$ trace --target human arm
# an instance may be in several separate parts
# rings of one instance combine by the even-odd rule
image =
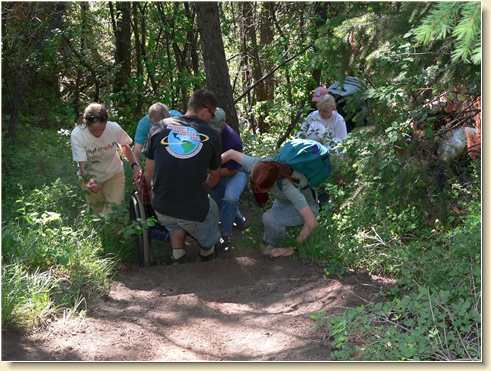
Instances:
[[[347,136],[347,130],[346,123],[343,117],[343,116],[338,113],[337,113],[334,126],[334,131],[333,140],[337,143],[339,143],[344,140]]]
[[[208,165],[208,174],[206,179],[203,185],[208,192],[217,185],[220,180],[221,176],[220,168],[221,162],[221,157],[220,155],[222,147],[221,138],[214,132],[211,140],[213,152]]]
[[[147,158],[145,162],[145,169],[144,174],[146,182],[149,187],[151,187],[153,177],[154,173],[154,161],[153,159],[149,159]]]
[[[213,188],[217,185],[221,178],[220,169],[216,169],[218,170],[210,170],[208,174],[207,178],[205,182],[205,185],[208,189],[209,190]]]
[[[241,152],[231,149],[228,150],[221,154],[221,160],[222,164],[227,162],[231,160],[235,161],[240,164],[242,164],[241,162],[243,159],[245,155]]]
[[[304,221],[303,227],[298,236],[297,237],[297,241],[301,243],[305,241],[318,224],[316,218],[303,193],[288,180],[282,180],[282,191],[285,196],[292,204],[302,217]]]
[[[88,163],[87,154],[81,138],[78,126],[72,133],[70,139],[71,144],[72,154],[73,161],[77,162],[79,170],[79,175],[83,185],[91,192],[97,193],[101,188],[96,181],[94,177],[89,174],[88,168]]]
[[[80,161],[79,163],[78,161],[79,170],[79,174],[84,186],[91,192],[96,193],[100,191],[101,190],[101,186],[97,183],[97,181],[87,173],[86,168],[87,162],[85,161]]]
[[[144,116],[138,123],[135,133],[135,137],[134,141],[135,143],[133,151],[136,159],[139,163],[141,156],[142,149],[148,137],[151,126],[148,116]]]
[[[112,128],[116,142],[118,143],[121,149],[123,155],[129,162],[132,169],[133,175],[133,180],[135,181],[141,176],[142,172],[140,165],[135,156],[130,146],[133,142],[130,136],[126,132],[120,125],[116,123],[112,123]]]
[[[123,154],[130,164],[133,172],[133,180],[135,181],[137,180],[140,175],[141,177],[142,170],[140,166],[138,161],[136,161],[134,154],[129,145],[121,145]]]
[[[297,242],[302,243],[309,237],[312,232],[318,225],[318,223],[314,214],[309,206],[308,206],[298,210],[304,221],[304,224],[297,238]]]
[[[143,146],[143,144],[137,143],[135,143],[133,150],[134,155],[136,160],[139,161],[140,157],[141,159],[141,154]]]
[[[222,177],[230,177],[234,175],[238,172],[238,169],[232,169],[224,167],[223,167],[219,169],[220,175]]]

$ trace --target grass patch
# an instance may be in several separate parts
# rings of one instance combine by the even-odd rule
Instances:
[[[82,309],[81,303],[86,303],[95,297],[107,293],[118,261],[133,261],[135,254],[134,247],[129,234],[125,232],[129,224],[128,211],[125,204],[106,217],[101,218],[88,214],[83,193],[79,185],[71,159],[71,154],[66,131],[59,133],[53,130],[42,130],[31,129],[16,146],[22,145],[25,149],[20,153],[15,151],[12,143],[6,142],[3,147],[4,176],[2,182],[4,193],[2,207],[3,220],[2,231],[2,255],[3,259],[2,274],[2,323],[8,327],[15,326],[29,328],[45,323],[48,318],[69,311],[74,313]],[[42,150],[43,156],[32,156]],[[25,139],[35,137],[36,141]]]

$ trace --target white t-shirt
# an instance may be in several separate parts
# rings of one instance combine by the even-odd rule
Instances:
[[[347,130],[344,118],[337,111],[333,111],[331,117],[327,120],[322,118],[318,110],[316,110],[308,115],[306,119],[301,126],[301,130],[297,133],[297,137],[305,139],[311,139],[319,142],[329,147],[331,147],[339,143],[347,137]]]
[[[73,160],[77,162],[87,162],[86,167],[87,174],[95,178],[97,182],[104,182],[116,174],[123,171],[123,164],[118,153],[119,145],[130,145],[132,141],[131,137],[117,123],[108,121],[105,129],[103,133],[100,137],[93,136],[85,125],[79,125],[71,132],[71,144]]]

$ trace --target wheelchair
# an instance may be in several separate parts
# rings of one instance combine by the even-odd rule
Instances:
[[[151,217],[155,217],[157,219],[148,197],[146,197],[143,187],[145,187],[144,181],[140,181],[136,186],[137,189],[130,195],[129,204],[129,213],[131,222],[139,222],[144,225],[143,232],[135,236],[135,242],[137,259],[139,266],[146,267],[157,263],[157,259],[154,255],[154,249],[151,248],[155,243],[156,240],[169,244],[169,252],[170,250],[170,235],[166,228],[158,223],[156,225],[149,227],[145,227],[147,220]]]
[[[352,131],[354,127],[366,126],[367,124],[368,105],[366,100],[363,95],[366,88],[358,78],[353,76],[346,76],[342,83],[337,81],[327,88],[328,92],[333,96],[336,102],[337,110],[344,118],[346,123],[348,133]]]

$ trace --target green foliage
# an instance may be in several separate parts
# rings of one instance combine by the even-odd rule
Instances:
[[[333,158],[333,178],[324,187],[330,198],[321,213],[320,226],[298,250],[301,257],[322,263],[327,277],[339,277],[352,270],[363,270],[397,278],[397,283],[382,302],[352,309],[330,320],[322,311],[311,316],[322,327],[329,327],[334,360],[421,360],[478,359],[481,353],[480,322],[480,167],[464,161],[446,166],[433,158],[438,141],[438,119],[423,104],[442,93],[459,89],[469,94],[480,95],[481,32],[480,2],[421,3],[345,3],[325,3],[275,3],[274,35],[271,44],[259,43],[258,53],[264,74],[309,45],[315,45],[274,72],[274,99],[259,102],[254,91],[236,105],[244,124],[241,131],[247,154],[264,157],[274,154],[277,141],[300,110],[302,120],[310,110],[310,91],[314,86],[313,70],[319,70],[321,83],[329,84],[349,74],[358,75],[369,87],[362,98],[369,101],[369,127],[357,128],[342,145],[341,155]],[[114,73],[114,37],[107,3],[66,3],[62,26],[54,27],[55,13],[41,3],[11,3],[2,7],[4,72],[4,122],[13,120],[12,103],[18,90],[25,93],[18,105],[20,134],[15,143],[4,135],[2,150],[2,238],[3,252],[2,283],[2,324],[34,327],[64,308],[79,308],[81,302],[106,292],[117,261],[133,261],[135,252],[132,237],[148,226],[137,221],[129,226],[126,203],[104,218],[88,215],[70,154],[68,133],[84,105],[96,99],[108,106],[111,120],[117,121],[132,135],[139,119],[151,103],[159,101],[182,111],[191,90],[204,85],[203,61],[198,59],[197,72],[188,46],[197,32],[182,3],[142,3],[138,3],[136,25],[145,26],[145,55],[139,75],[135,64],[125,89],[116,95],[112,88]],[[253,64],[244,56],[240,3],[222,3],[221,7],[222,32],[236,98],[252,81],[245,78]],[[244,245],[259,244],[262,227],[259,217],[244,235]],[[424,123],[423,136],[416,140],[411,124],[415,121]],[[268,133],[257,134],[253,129],[261,119]],[[294,244],[294,234],[288,242]]]
[[[55,310],[55,305],[50,296],[57,284],[57,280],[50,271],[42,272],[36,271],[30,274],[22,264],[5,264],[5,260],[2,269],[2,324],[5,326],[11,326],[15,325],[25,327],[32,327],[43,323],[53,315]]]
[[[58,309],[73,307],[81,297],[88,299],[95,295],[100,295],[108,290],[109,280],[116,262],[114,258],[106,257],[102,254],[102,241],[90,220],[83,218],[75,221],[55,211],[36,211],[54,209],[48,197],[40,200],[40,193],[35,189],[32,193],[32,197],[25,197],[17,201],[19,207],[17,219],[10,222],[3,227],[2,240],[4,262],[9,266],[29,274],[25,277],[18,274],[11,277],[10,285],[22,287],[24,281],[29,282],[39,280],[46,275],[55,279],[55,285],[44,291],[46,311],[51,310],[54,303]],[[34,322],[45,312],[40,311],[40,304],[34,307],[26,307],[21,311]],[[56,194],[61,183],[58,182],[44,188],[44,193],[50,195]],[[24,300],[35,300],[35,298],[29,299],[29,295],[34,295],[33,291],[26,291]],[[24,304],[14,302],[14,311]],[[11,322],[12,318],[4,317],[4,321]],[[23,278],[21,283],[13,281]],[[25,324],[19,319],[18,325]]]
[[[477,360],[481,358],[481,330],[480,227],[480,204],[476,202],[470,207],[470,213],[464,224],[455,230],[449,230],[445,235],[437,235],[426,242],[426,246],[431,245],[430,252],[423,248],[417,250],[404,266],[400,287],[395,298],[387,302],[368,305],[362,308],[351,309],[339,316],[331,318],[329,325],[333,349],[332,356],[337,360],[350,360],[354,359],[383,361],[388,360]]]
[[[481,64],[481,55],[480,51],[481,43],[481,6],[480,2],[443,2],[441,3],[436,3],[429,15],[425,18],[420,26],[415,30],[416,40],[424,45],[428,45],[436,40],[444,40],[452,36],[454,44],[452,54],[452,60],[456,62],[462,61],[468,63]]]
[[[2,149],[4,153],[3,160],[4,168],[10,176],[2,178],[4,194],[2,209],[4,220],[2,228],[2,255],[4,263],[2,273],[3,294],[2,307],[2,321],[4,325],[27,327],[37,326],[61,311],[67,309],[77,311],[81,309],[80,304],[107,292],[118,261],[133,261],[135,256],[134,245],[130,235],[126,234],[128,222],[128,212],[125,205],[115,209],[114,213],[102,218],[88,214],[83,192],[79,186],[69,151],[68,139],[64,132],[33,130],[26,130],[26,136],[15,145],[5,141]],[[22,152],[14,151],[18,144],[23,146]]]
[[[5,139],[2,148],[2,194],[3,202],[2,206],[3,218],[14,216],[17,208],[16,201],[17,197],[22,198],[24,194],[30,193],[34,189],[38,189],[32,196],[32,205],[26,205],[41,212],[46,210],[39,209],[39,205],[49,205],[50,209],[54,207],[62,213],[77,209],[81,204],[73,195],[76,189],[77,181],[75,166],[71,160],[71,152],[69,144],[69,129],[61,129],[59,131],[25,127],[22,134],[15,143]],[[55,194],[48,194],[43,186],[51,183],[57,183],[54,187]]]

